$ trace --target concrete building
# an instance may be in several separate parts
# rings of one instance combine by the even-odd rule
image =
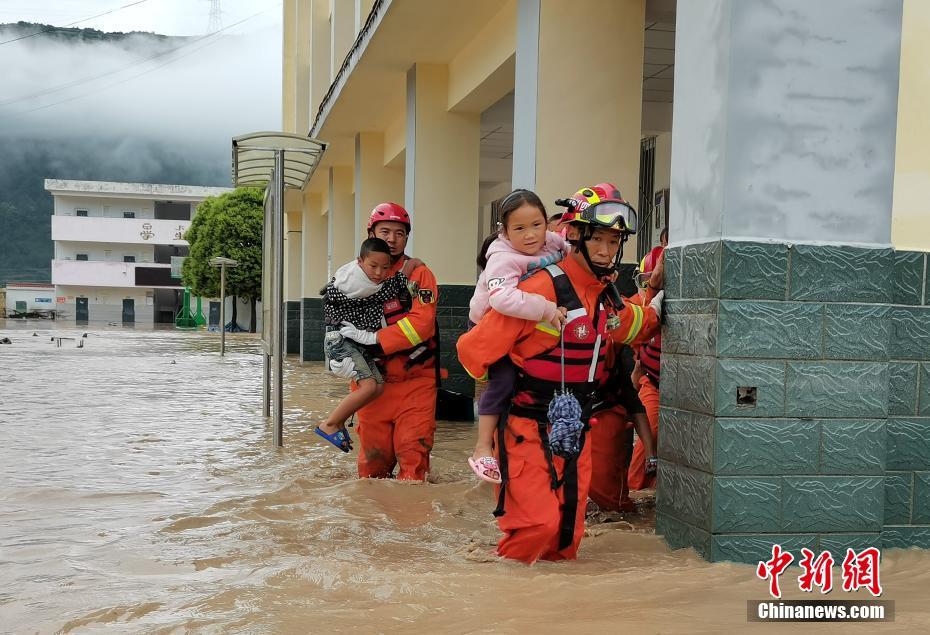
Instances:
[[[188,252],[188,243],[182,238],[200,202],[207,197],[220,195],[231,190],[227,188],[174,185],[60,180],[47,178],[44,188],[53,196],[52,239],[55,244],[52,276],[59,319],[74,321],[148,325],[173,322],[181,303],[180,263]]]
[[[55,286],[45,283],[17,282],[9,282],[5,290],[0,290],[0,300],[5,309],[5,315],[11,317],[28,314],[38,314],[52,318],[56,317]]]
[[[283,129],[325,140],[330,145],[307,189],[287,193],[287,297],[292,328],[301,327],[301,359],[319,359],[319,290],[335,267],[352,257],[372,205],[384,200],[402,202],[415,219],[409,248],[438,275],[444,351],[451,351],[475,281],[474,250],[494,224],[494,202],[515,187],[534,188],[547,204],[587,183],[614,181],[641,212],[640,244],[627,245],[626,261],[656,242],[660,228],[669,223],[667,318],[663,364],[658,530],[672,546],[691,546],[708,559],[752,561],[770,556],[771,543],[817,548],[930,546],[930,317],[926,252],[930,247],[930,130],[927,126],[930,4],[916,0],[573,0],[472,0],[286,0],[284,4]],[[456,382],[456,361],[443,353]]]

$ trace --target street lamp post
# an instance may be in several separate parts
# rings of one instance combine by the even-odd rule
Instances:
[[[215,257],[210,259],[209,263],[215,267],[219,267],[221,272],[220,317],[221,349],[221,356],[225,356],[225,272],[227,267],[234,268],[239,264],[237,260],[223,257]]]

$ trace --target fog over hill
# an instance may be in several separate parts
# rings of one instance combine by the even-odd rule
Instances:
[[[0,24],[0,66],[4,71],[0,90],[0,248],[0,283],[19,280],[49,281],[53,248],[49,232],[52,200],[43,188],[45,178],[146,182],[230,186],[230,137],[243,133],[280,128],[280,33],[274,27],[244,35],[217,34],[197,37],[172,37],[146,33],[104,33],[91,29],[58,29],[34,23]]]

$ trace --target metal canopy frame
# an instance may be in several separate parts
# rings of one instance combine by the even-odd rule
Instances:
[[[232,138],[232,165],[233,183],[235,187],[254,186],[265,188],[264,208],[263,255],[262,282],[263,316],[262,340],[263,346],[263,412],[266,417],[271,416],[273,403],[273,433],[275,446],[283,447],[283,361],[286,350],[284,320],[286,314],[284,288],[284,193],[286,188],[304,190],[328,145],[324,142],[299,135],[280,132],[256,132]],[[272,386],[272,361],[275,367]]]
[[[289,133],[264,131],[238,136],[232,139],[232,156],[233,182],[235,187],[248,186],[267,187],[271,180],[275,165],[275,151],[285,150],[284,181],[286,187],[304,189],[312,176],[327,146],[325,142],[304,136]]]

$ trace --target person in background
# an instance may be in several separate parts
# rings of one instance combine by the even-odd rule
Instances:
[[[646,438],[644,432],[637,431],[639,438],[634,446],[628,473],[628,481],[630,489],[638,490],[655,487],[656,480],[657,458],[654,451],[658,441],[659,413],[659,389],[661,346],[661,331],[639,347],[636,364],[631,378],[634,386],[638,388],[639,398],[645,409],[649,425],[646,431],[651,433],[651,438]],[[660,246],[655,248],[642,259],[639,269],[638,280],[640,288],[640,294],[643,298],[664,287],[664,248]]]

